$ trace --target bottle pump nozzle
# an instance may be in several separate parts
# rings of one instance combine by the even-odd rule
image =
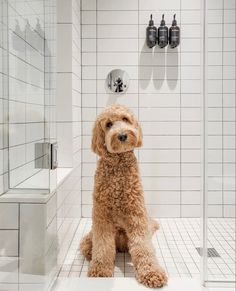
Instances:
[[[149,26],[153,26],[154,24],[154,22],[152,18],[152,14],[150,15]]]
[[[165,26],[164,14],[162,15],[161,26]]]
[[[176,14],[174,14],[173,17],[172,26],[176,26],[177,24],[176,18]]]

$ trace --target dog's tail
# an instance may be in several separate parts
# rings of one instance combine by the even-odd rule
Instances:
[[[150,219],[150,225],[151,233],[154,234],[156,230],[157,231],[160,227],[157,221],[153,219]]]
[[[80,251],[85,257],[89,262],[92,258],[92,231],[89,232],[89,233],[84,236],[80,244]]]

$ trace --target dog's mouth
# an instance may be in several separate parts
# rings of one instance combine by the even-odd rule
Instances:
[[[106,144],[107,150],[111,153],[120,153],[130,151],[134,149],[136,147],[138,140],[137,136],[135,132],[131,130],[125,130],[127,131],[116,132],[108,136],[106,140]]]

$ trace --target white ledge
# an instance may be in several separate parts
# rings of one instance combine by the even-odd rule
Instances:
[[[13,190],[6,193],[0,196],[0,203],[37,203],[35,204],[46,203],[53,196],[56,190],[57,189],[55,189],[49,193],[46,192],[46,188],[45,190],[33,189],[25,189],[27,190],[21,189],[13,189]],[[73,168],[58,168],[57,171],[57,187],[63,183],[70,174],[72,172]]]

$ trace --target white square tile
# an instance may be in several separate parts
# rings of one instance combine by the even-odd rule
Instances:
[[[9,101],[9,122],[12,123],[24,123],[26,121],[25,118],[25,113],[26,107],[25,103],[12,101]]]
[[[200,4],[202,4],[197,0],[182,0],[181,4],[184,9],[189,10],[196,10],[194,9],[198,10],[201,8]],[[193,13],[195,13],[194,11]]]
[[[24,124],[10,124],[9,127],[9,145],[12,146],[25,143],[25,139],[26,129]]]
[[[72,132],[71,123],[69,122],[64,123],[62,122],[58,122],[57,124],[57,128],[58,148],[58,155],[59,167],[72,167],[73,165],[73,163],[72,158],[73,158],[72,154],[73,150],[72,143]]]
[[[96,25],[94,24],[95,25],[87,24],[89,25],[83,24],[82,27],[82,39],[89,38],[96,38]]]
[[[140,0],[139,7],[140,10],[170,10],[168,9],[173,10],[180,9],[180,1],[178,0],[174,2],[170,0],[165,1],[161,0],[158,3],[154,0],[150,0],[146,1],[144,0]]]
[[[117,65],[121,66],[126,65],[134,65],[132,66],[138,65],[138,53],[122,52],[110,52],[104,53],[100,52],[102,53],[98,53],[98,66],[103,65]]]
[[[182,205],[181,208],[182,217],[200,217],[200,205]]]
[[[86,0],[82,0],[82,10],[96,10],[96,0],[88,0],[90,1]]]
[[[92,66],[96,65],[96,53],[92,52],[83,52],[82,55],[82,65]]]
[[[62,23],[64,24],[58,24],[57,27],[58,32],[57,43],[57,71],[60,72],[71,72],[72,68],[72,24],[66,24]]]
[[[2,251],[2,255],[6,257],[10,256],[15,257],[19,256],[18,255],[18,230],[9,230],[5,229],[7,230],[0,230],[0,248]]]
[[[137,10],[138,8],[138,1],[134,0],[130,0],[128,3],[126,0],[120,0],[119,2],[107,0],[98,0],[97,7],[98,10],[110,10],[108,11],[117,10],[126,10],[124,11],[131,10]]]
[[[70,105],[72,100],[72,96],[71,88],[72,84],[71,73],[58,73],[57,76],[57,88],[56,93],[57,97],[56,101],[57,119],[57,121],[71,121],[72,118],[71,113],[71,107]]]
[[[82,11],[82,25],[87,24],[96,24],[96,11]]]
[[[98,11],[97,18],[97,24],[123,24],[121,25],[128,24],[138,24],[138,11]]]
[[[136,39],[114,39],[110,38],[112,39],[98,39],[97,42],[97,51],[100,52],[122,52],[137,52],[138,50],[138,40]]]
[[[195,204],[199,205],[201,200],[200,197],[200,191],[182,191],[181,196],[181,200],[183,204]]]
[[[150,216],[151,217],[179,217],[180,215],[180,205],[160,205],[156,206],[152,205],[147,205],[147,209]]]
[[[128,25],[121,25],[112,24],[108,25],[99,25],[97,26],[97,30],[98,36],[96,37],[103,39],[103,38],[110,39],[115,39],[113,38],[119,39],[123,39],[121,38],[128,39],[137,39],[138,37],[138,27],[139,26],[130,24]]]
[[[18,229],[18,205],[13,203],[12,204],[6,203],[1,203],[0,206],[1,211],[0,212],[0,229]]]
[[[58,2],[57,0],[57,22],[60,23],[67,23],[72,21],[72,1],[63,0],[59,0]],[[90,2],[92,1],[88,1],[86,2]]]

